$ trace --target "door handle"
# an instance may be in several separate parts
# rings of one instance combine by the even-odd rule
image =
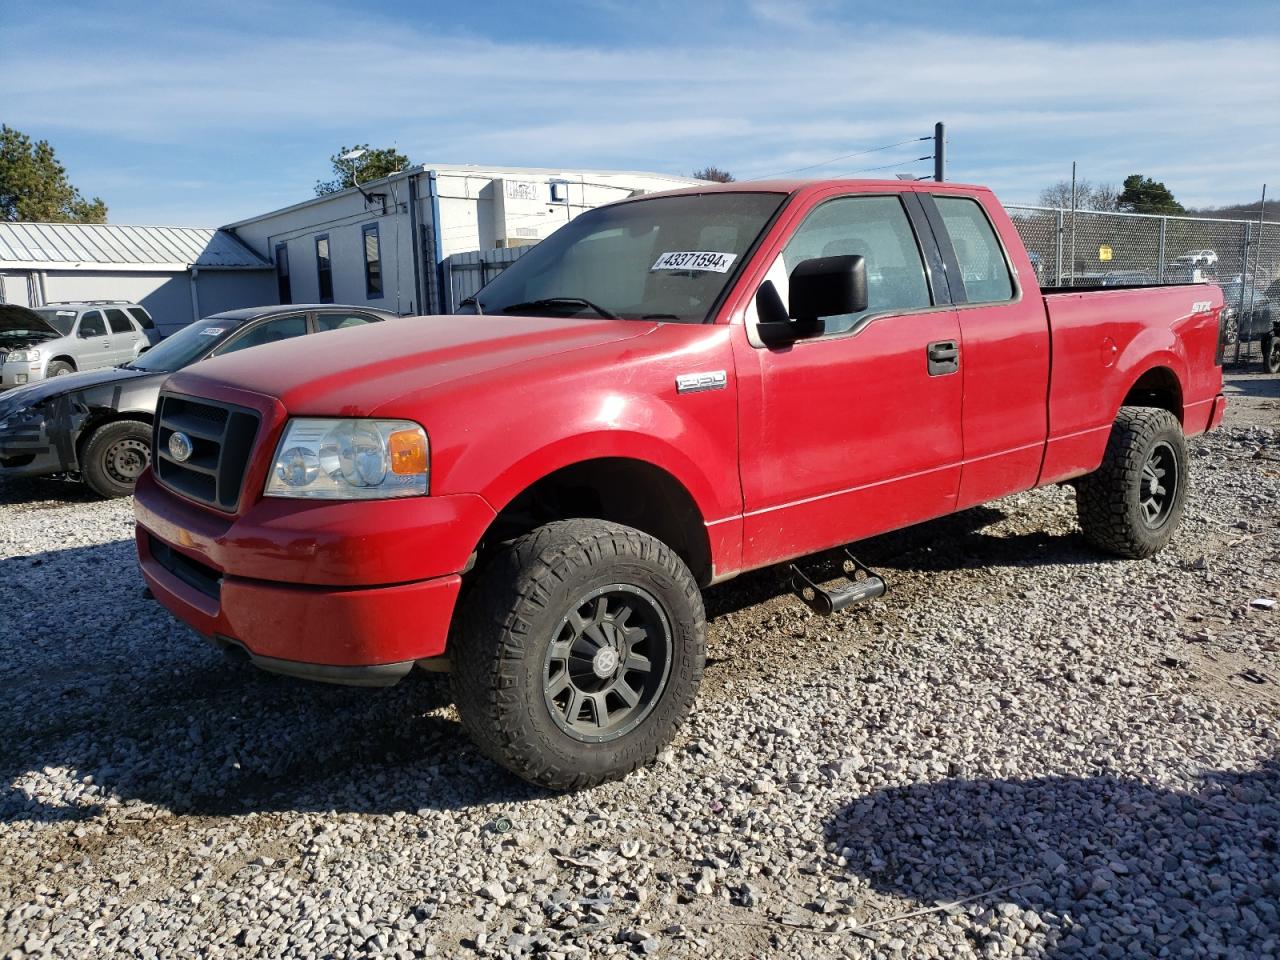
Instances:
[[[945,375],[958,371],[960,351],[958,343],[954,340],[935,341],[928,344],[926,350],[928,375],[933,376]]]

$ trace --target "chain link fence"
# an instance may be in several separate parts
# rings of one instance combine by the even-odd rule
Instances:
[[[1226,356],[1229,361],[1245,363],[1262,359],[1262,347],[1280,321],[1280,232],[1269,222],[1089,211],[1010,205],[1006,208],[1027,248],[1041,286],[1099,286],[1188,282],[1213,282],[1223,287],[1228,336]]]
[[[1084,211],[1016,205],[1008,205],[1007,210],[1028,251],[1041,286],[1056,287],[1205,282],[1218,283],[1224,291],[1227,337],[1226,360],[1236,363],[1256,362],[1263,358],[1263,345],[1280,323],[1280,231],[1275,223],[1238,220]],[[442,272],[450,311],[530,249],[526,246],[456,254],[448,258]]]

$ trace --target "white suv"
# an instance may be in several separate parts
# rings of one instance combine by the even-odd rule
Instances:
[[[152,345],[152,336],[159,337],[149,314],[137,304],[110,302],[86,302],[82,303],[59,303],[33,309],[12,305],[0,305],[0,389],[6,389],[50,377],[104,367],[113,367],[134,360]]]

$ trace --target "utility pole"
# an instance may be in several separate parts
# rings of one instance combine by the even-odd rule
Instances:
[[[935,125],[934,142],[934,180],[942,183],[945,179],[946,158],[945,133],[945,124],[938,121]]]
[[[1070,211],[1071,223],[1070,256],[1070,285],[1074,286],[1075,280],[1076,250],[1076,221],[1077,199],[1077,165],[1073,160],[1071,179],[1071,207]]]

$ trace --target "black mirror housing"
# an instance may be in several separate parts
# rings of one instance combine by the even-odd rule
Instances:
[[[868,308],[868,295],[865,259],[862,255],[840,255],[806,260],[797,265],[790,276],[789,304],[791,317],[801,321],[813,321],[826,317],[862,312]]]
[[[865,259],[860,255],[842,255],[804,260],[790,274],[790,310],[783,302],[772,282],[766,281],[757,292],[756,303],[758,317],[757,334],[767,346],[779,346],[820,335],[823,330],[822,318],[866,311],[868,303]]]

